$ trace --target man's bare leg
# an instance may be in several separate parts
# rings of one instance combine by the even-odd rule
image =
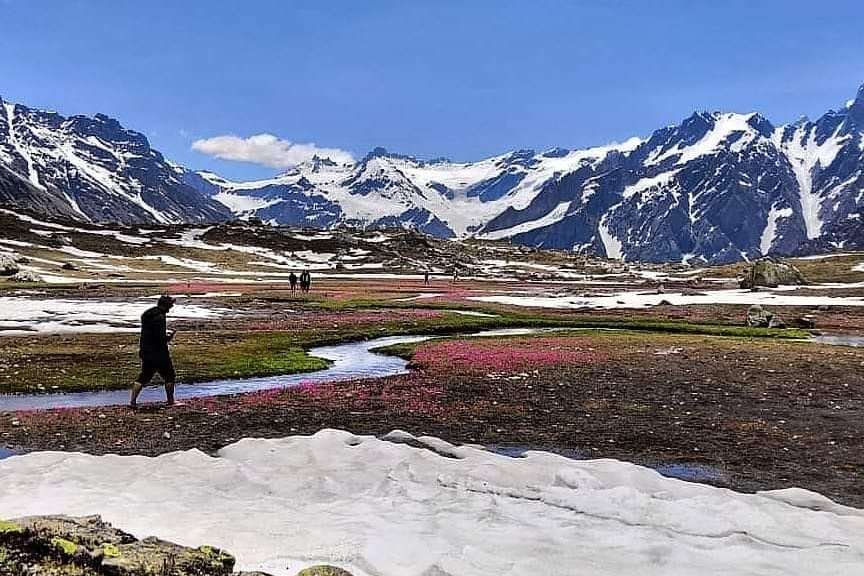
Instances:
[[[140,393],[143,388],[143,384],[139,382],[135,381],[131,389],[130,400],[130,407],[134,408],[137,407],[137,400]]]
[[[166,390],[167,403],[169,406],[174,404],[174,392],[175,386],[174,382],[165,382],[165,392]]]

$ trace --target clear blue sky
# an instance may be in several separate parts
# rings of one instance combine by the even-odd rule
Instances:
[[[860,0],[570,0],[450,0],[264,1],[0,0],[0,93],[4,98],[69,114],[103,112],[144,133],[167,156],[192,167],[213,169],[236,179],[273,174],[274,168],[215,159],[191,149],[193,140],[231,134],[245,137],[266,132],[291,141],[347,150],[359,158],[375,145],[421,157],[446,156],[456,160],[471,160],[517,148],[580,147],[622,140],[680,120],[695,109],[758,110],[777,124],[843,105],[864,81],[864,3]]]

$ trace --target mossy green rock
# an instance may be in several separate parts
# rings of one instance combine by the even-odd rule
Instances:
[[[320,565],[307,568],[298,573],[297,576],[352,576],[352,574],[345,570],[334,566],[324,565]]]
[[[233,556],[222,550],[209,546],[190,548],[154,538],[140,540],[102,521],[99,516],[77,518],[63,516],[24,517],[10,521],[0,521],[0,574],[14,574],[48,576],[232,576],[235,562]]]

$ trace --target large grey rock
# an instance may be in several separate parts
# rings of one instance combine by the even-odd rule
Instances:
[[[753,289],[759,286],[770,287],[776,287],[782,285],[801,285],[807,283],[802,273],[793,265],[782,261],[769,258],[764,258],[753,263],[747,271],[740,283],[740,287],[746,289]]]
[[[34,272],[27,270],[22,270],[10,277],[10,281],[11,280],[15,282],[28,283],[42,282],[42,278]]]
[[[746,322],[747,326],[751,327],[768,328],[785,328],[785,324],[780,317],[762,307],[761,305],[756,304],[750,306],[747,311]]]
[[[20,269],[18,265],[14,259],[8,256],[4,255],[0,255],[0,276],[10,276],[14,275],[18,273]]]
[[[0,522],[0,574],[55,576],[228,576],[233,574],[234,558],[226,552],[209,546],[189,548],[151,537],[140,540],[102,521],[100,517],[35,516]]]

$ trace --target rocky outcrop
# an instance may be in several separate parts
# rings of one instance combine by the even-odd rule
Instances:
[[[8,256],[4,255],[0,255],[0,276],[10,276],[14,275],[18,273],[20,269],[18,265],[14,259]]]
[[[748,327],[769,328],[786,328],[785,324],[781,318],[773,313],[765,309],[760,305],[756,304],[749,307],[746,318],[746,323]]]
[[[776,287],[782,285],[802,285],[807,283],[806,279],[800,271],[794,266],[786,262],[770,258],[765,258],[754,262],[745,274],[740,283],[740,287],[744,289],[752,289],[759,286],[770,287]]]
[[[27,270],[21,270],[9,278],[14,282],[27,283],[32,283],[41,282],[42,278],[34,272]]]
[[[0,522],[0,574],[30,576],[242,576],[233,572],[235,559],[227,552],[208,546],[189,548],[151,537],[140,540],[102,521],[99,516],[80,517],[54,516],[40,516]],[[254,576],[248,572],[244,576]]]

